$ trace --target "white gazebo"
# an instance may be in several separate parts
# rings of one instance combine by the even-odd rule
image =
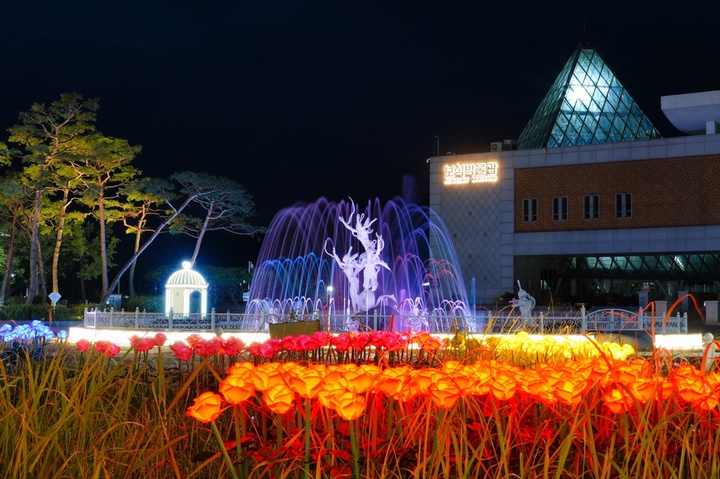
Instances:
[[[207,293],[208,285],[204,278],[197,272],[191,269],[191,263],[186,261],[182,263],[183,269],[175,272],[169,278],[166,284],[166,301],[165,312],[169,314],[172,309],[173,314],[182,314],[199,313],[203,315],[207,314]],[[199,309],[196,300],[192,300],[194,293],[199,293],[200,297]]]

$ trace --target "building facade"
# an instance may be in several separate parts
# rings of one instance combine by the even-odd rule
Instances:
[[[504,294],[517,292],[517,282],[540,301],[638,304],[638,295],[646,290],[672,301],[681,291],[716,293],[720,288],[720,135],[716,132],[720,116],[720,95],[715,92],[662,98],[667,116],[686,136],[663,139],[593,47],[585,41],[578,46],[517,141],[494,142],[487,153],[430,157],[430,207],[443,219],[454,242],[469,295],[479,307],[493,308]]]

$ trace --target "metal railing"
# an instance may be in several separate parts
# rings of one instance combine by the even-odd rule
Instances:
[[[323,330],[334,332],[363,331],[389,329],[394,327],[398,329],[429,330],[435,332],[447,332],[473,329],[473,324],[468,324],[466,318],[459,316],[435,315],[412,317],[407,316],[396,319],[392,316],[381,315],[376,312],[366,315],[324,314],[315,313],[306,315],[266,313],[255,314],[237,313],[218,313],[214,309],[208,314],[193,313],[189,314],[167,313],[154,313],[142,312],[138,309],[131,312],[110,310],[85,309],[84,314],[84,327],[95,329],[134,329],[168,331],[214,331],[219,328],[225,331],[264,331],[268,329],[268,324],[312,320],[320,320]]]
[[[579,312],[556,315],[543,313],[527,318],[516,315],[500,316],[491,318],[488,328],[488,332],[497,333],[512,333],[523,331],[540,334],[585,334],[591,332],[640,332],[664,334],[669,333],[688,333],[688,320],[687,313],[681,316],[679,312],[674,316],[670,316],[666,321],[664,315],[652,316],[645,311],[635,312],[627,310],[611,308],[589,312],[583,307]]]
[[[106,310],[93,310],[85,309],[84,314],[84,327],[95,329],[135,329],[168,331],[181,330],[191,331],[198,330],[206,330],[213,331],[219,328],[226,330],[249,331],[259,330],[264,322],[263,317],[237,313],[218,313],[213,309],[210,314],[179,314],[172,311],[168,313],[156,313],[140,312],[138,308],[133,312]]]
[[[140,312],[138,308],[132,312],[108,310],[84,310],[84,327],[96,329],[133,329],[171,331],[265,331],[270,323],[310,320],[319,320],[323,330],[334,332],[363,331],[391,329],[400,330],[424,330],[434,332],[452,333],[462,331],[481,333],[514,333],[522,331],[540,334],[584,334],[590,332],[621,332],[640,331],[662,333],[687,333],[687,313],[669,317],[667,323],[664,316],[651,316],[643,312],[636,313],[631,311],[618,309],[601,309],[588,313],[583,307],[578,313],[550,314],[544,312],[528,317],[508,313],[479,315],[469,317],[431,314],[426,316],[396,318],[392,316],[380,315],[376,312],[364,316],[337,314],[286,315],[270,313],[255,314],[235,313],[218,313],[214,309],[208,314],[189,314]]]

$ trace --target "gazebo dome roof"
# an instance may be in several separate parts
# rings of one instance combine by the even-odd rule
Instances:
[[[183,269],[175,272],[169,278],[166,284],[169,287],[175,286],[176,287],[198,287],[202,288],[207,287],[207,283],[202,276],[202,275],[197,272],[192,270],[189,263],[183,263]]]

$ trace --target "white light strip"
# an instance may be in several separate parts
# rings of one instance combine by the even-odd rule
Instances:
[[[213,332],[177,331],[162,331],[106,329],[93,329],[81,327],[71,327],[69,329],[67,342],[76,343],[81,339],[85,339],[91,342],[104,341],[109,341],[116,344],[121,347],[130,347],[130,337],[135,336],[139,338],[147,337],[152,338],[158,333],[162,333],[167,337],[165,345],[170,345],[179,340],[184,342],[189,335],[197,335],[205,339],[210,339],[218,335]],[[225,338],[232,336],[236,337],[246,344],[250,344],[254,342],[262,343],[269,338],[268,332],[244,332],[224,332],[222,337]]]
[[[703,340],[703,336],[700,334],[666,334],[664,335],[656,335],[654,342],[655,348],[665,349],[669,351],[701,351],[704,349]]]
[[[95,329],[80,327],[70,327],[67,341],[74,344],[82,338],[91,342],[106,341],[114,343],[121,347],[130,347],[130,337],[135,336],[139,338],[148,337],[153,338],[158,332],[166,335],[166,345],[170,345],[176,341],[185,341],[189,335],[197,335],[205,339],[210,339],[218,335],[213,332],[181,331],[162,331],[107,329]],[[232,336],[248,344],[255,342],[261,343],[269,339],[269,333],[260,331],[253,331],[231,332],[225,331],[222,335],[223,339]],[[551,336],[559,342],[572,341],[587,341],[592,338],[580,335],[568,335],[566,336]],[[482,340],[486,337],[509,338],[517,337],[513,334],[497,334],[493,335],[479,334],[468,334],[468,338]],[[433,333],[430,335],[440,340],[449,340],[455,335],[448,333]],[[529,341],[541,341],[549,335],[530,334],[526,336]]]

